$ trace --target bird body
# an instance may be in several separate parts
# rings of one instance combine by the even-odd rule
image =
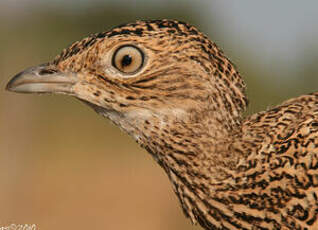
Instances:
[[[136,21],[137,22],[120,26],[109,31],[91,35],[66,49],[50,63],[28,69],[14,77],[7,85],[7,89],[18,92],[67,94],[76,97],[90,106],[98,113],[106,117],[134,138],[141,146],[147,150],[166,172],[178,197],[185,214],[194,223],[198,223],[206,229],[318,229],[318,168],[318,93],[304,95],[287,101],[276,107],[244,118],[242,114],[246,109],[248,101],[245,95],[245,83],[232,63],[216,45],[194,27],[182,22],[171,20]]]

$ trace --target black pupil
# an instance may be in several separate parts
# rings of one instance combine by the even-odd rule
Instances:
[[[124,67],[129,66],[132,62],[132,57],[131,56],[127,54],[128,55],[126,55],[122,58],[121,63],[122,67]]]

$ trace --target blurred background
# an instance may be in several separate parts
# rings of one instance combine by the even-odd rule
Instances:
[[[5,85],[14,74],[28,67],[49,61],[65,47],[89,34],[106,30],[119,24],[140,19],[171,18],[186,21],[196,26],[217,43],[237,66],[247,83],[250,101],[249,114],[265,109],[279,103],[288,98],[318,90],[318,2],[314,0],[300,1],[252,1],[221,0],[193,1],[151,0],[102,0],[46,0],[1,0],[0,5],[0,204],[0,227],[12,224],[36,224],[39,229],[120,229],[156,230],[163,229],[201,229],[191,225],[189,220],[185,218],[166,175],[145,151],[138,147],[131,138],[75,99],[62,96],[19,95],[4,91]]]

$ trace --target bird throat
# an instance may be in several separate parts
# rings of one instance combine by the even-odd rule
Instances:
[[[179,110],[178,115],[173,118],[164,116],[166,115],[156,116],[149,112],[144,111],[144,119],[138,114],[138,120],[127,120],[126,128],[122,126],[124,130],[131,134],[136,141],[151,154],[158,164],[164,169],[173,185],[173,188],[179,199],[185,215],[191,219],[193,223],[211,222],[205,218],[211,218],[211,206],[207,203],[215,193],[214,189],[219,189],[230,184],[234,184],[233,175],[239,162],[240,157],[230,150],[231,131],[222,125],[222,122],[217,121],[212,113],[197,119],[188,114],[182,114]]]
[[[215,189],[220,190],[234,183],[233,178],[240,156],[235,155],[229,148],[230,141],[233,137],[231,131],[222,125],[222,121],[218,121],[216,114],[209,114],[200,117],[200,119],[194,117],[181,111],[175,111],[173,118],[167,117],[171,112],[156,112],[143,109],[124,114],[116,112],[88,103],[97,113],[109,119],[132,137],[144,148],[152,155],[155,160],[164,170],[172,183],[174,191],[180,202],[185,215],[190,218],[194,224],[199,223],[209,229],[211,228],[210,224],[216,222],[211,215],[214,206],[210,204],[216,192]],[[217,202],[216,206],[222,204]],[[222,207],[223,210],[227,208]]]

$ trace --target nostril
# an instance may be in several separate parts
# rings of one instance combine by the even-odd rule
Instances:
[[[56,73],[58,71],[51,69],[42,69],[37,73],[40,75],[44,75]]]

